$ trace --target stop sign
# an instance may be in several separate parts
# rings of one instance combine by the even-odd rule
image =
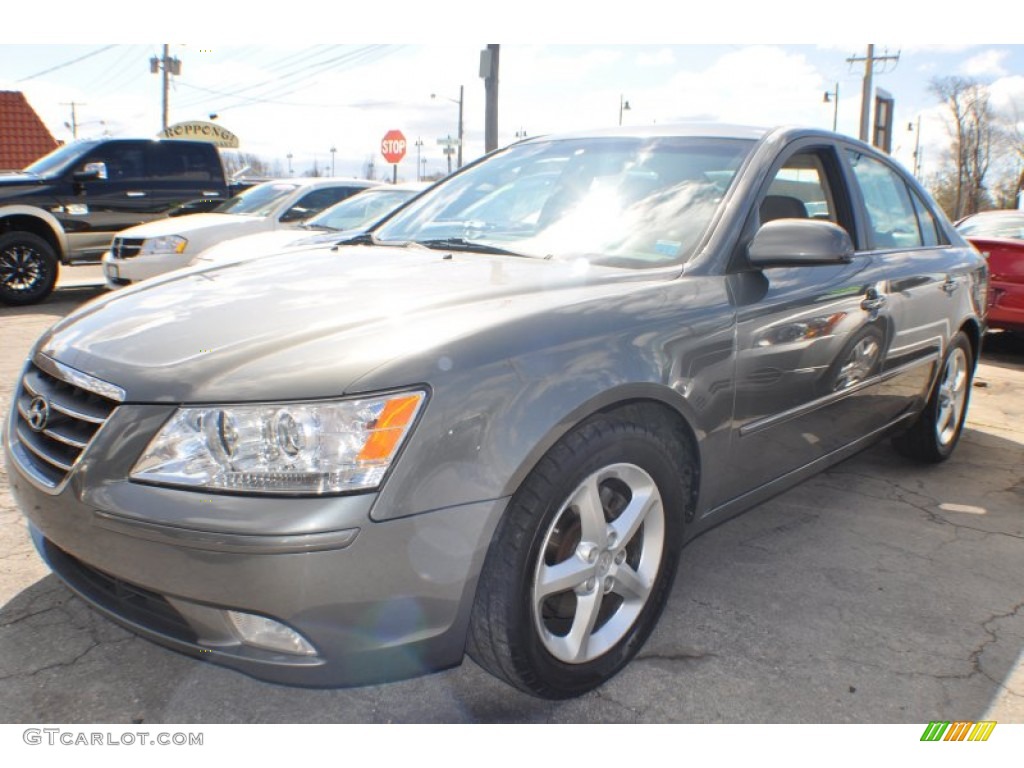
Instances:
[[[386,161],[391,164],[397,164],[404,158],[406,151],[406,140],[402,132],[398,130],[389,130],[382,139],[381,146],[381,152]]]

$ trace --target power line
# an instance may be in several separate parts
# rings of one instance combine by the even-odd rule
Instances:
[[[287,96],[302,90],[305,83],[328,69],[341,70],[364,64],[394,52],[393,46],[368,46],[328,59],[318,61],[282,76],[275,81],[268,81],[243,88],[233,92],[216,91],[182,82],[181,86],[209,92],[229,98],[242,100],[239,102],[219,107],[213,111],[220,113],[227,110],[258,103],[279,104],[294,106],[326,107],[331,105],[319,104],[308,104],[280,101],[282,97]],[[203,103],[209,103],[212,99],[204,98],[182,104],[183,107],[194,106]],[[263,92],[247,96],[243,92],[264,88]]]
[[[24,82],[58,70],[97,55],[113,48],[118,47],[115,43],[100,48],[71,60],[24,78],[15,82]]]

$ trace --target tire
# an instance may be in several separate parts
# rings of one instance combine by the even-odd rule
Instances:
[[[951,340],[941,365],[938,380],[924,410],[908,431],[894,437],[893,444],[898,452],[915,460],[928,463],[937,463],[949,459],[961,435],[966,416],[974,367],[972,348],[967,338],[962,332],[958,332]]]
[[[51,245],[41,237],[27,232],[11,232],[0,237],[0,302],[11,305],[28,305],[45,299],[54,289],[58,273],[58,259]]]
[[[555,699],[577,696],[598,687],[620,671],[638,651],[657,623],[672,586],[681,548],[684,514],[692,500],[697,475],[685,441],[666,432],[603,414],[586,421],[563,438],[540,461],[513,496],[491,544],[479,582],[470,622],[467,650],[472,659],[495,676],[532,695]]]

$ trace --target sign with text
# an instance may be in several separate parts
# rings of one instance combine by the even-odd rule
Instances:
[[[384,136],[381,143],[381,153],[386,161],[391,164],[397,164],[403,159],[406,153],[407,142],[402,132],[398,130],[390,130]]]
[[[184,139],[204,141],[214,144],[219,147],[228,148],[239,148],[239,140],[236,135],[219,125],[204,121],[189,121],[179,123],[169,126],[158,135],[162,138],[173,139]]]

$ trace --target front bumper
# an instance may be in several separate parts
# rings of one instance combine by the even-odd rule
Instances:
[[[154,254],[140,255],[128,258],[116,258],[108,251],[102,257],[103,274],[108,286],[114,288],[126,285],[163,274],[170,271],[186,267],[193,256],[189,254]]]
[[[195,493],[123,481],[150,426],[163,418],[164,407],[120,405],[60,489],[42,488],[21,468],[10,445],[10,424],[5,442],[11,492],[28,519],[35,545],[53,570],[74,592],[117,622],[160,644],[270,681],[313,686],[355,685],[407,677],[460,664],[477,577],[506,498],[434,510],[385,522],[372,522],[369,515],[375,494],[311,498],[261,498]],[[227,619],[227,609],[269,617],[300,633],[315,649],[313,656],[275,652],[242,642]]]

